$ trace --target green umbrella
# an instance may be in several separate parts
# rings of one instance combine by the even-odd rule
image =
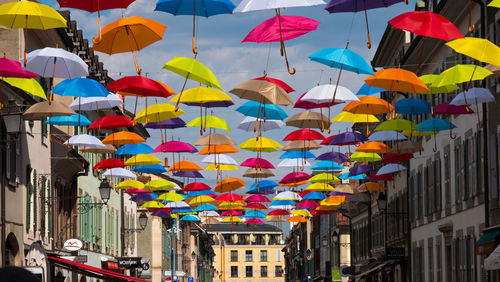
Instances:
[[[43,89],[40,85],[35,79],[31,79],[19,78],[7,77],[9,78],[2,78],[4,82],[8,83],[12,86],[20,89],[35,96],[39,97],[45,100],[47,100],[46,94],[45,93]]]
[[[230,129],[225,120],[221,118],[211,115],[209,116],[196,118],[192,120],[186,124],[186,127],[196,127],[198,126],[203,128],[204,131],[207,127],[210,128],[216,128],[225,130],[229,133],[230,133]]]
[[[418,128],[417,124],[414,123],[408,120],[400,119],[395,119],[393,120],[389,120],[381,123],[373,130],[376,131],[406,131],[404,130],[412,131]]]
[[[319,174],[318,174],[309,179],[309,182],[314,183],[330,183],[339,182],[340,180],[339,178],[334,175],[330,173],[321,173]]]
[[[438,77],[440,76],[436,74],[426,74],[428,75],[423,75],[419,77],[425,84],[429,87],[430,91],[421,92],[421,94],[442,94],[449,93],[456,90],[459,90],[459,87],[455,84],[446,85],[439,87],[434,87],[433,85]]]
[[[376,162],[381,160],[382,158],[379,154],[375,153],[358,152],[354,152],[350,157],[351,161],[368,162]]]
[[[437,77],[435,81],[432,85],[435,87],[439,87],[467,82],[481,80],[493,74],[492,72],[482,67],[475,65],[465,65],[461,64],[452,67],[444,71]]]

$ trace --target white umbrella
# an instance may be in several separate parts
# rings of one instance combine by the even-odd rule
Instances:
[[[283,191],[285,192],[281,192],[274,197],[273,200],[294,200],[298,201],[302,200],[302,198],[298,193],[290,191]]]
[[[295,209],[295,206],[291,205],[277,205],[275,206],[269,206],[269,209],[279,209],[291,211],[291,210]]]
[[[387,164],[379,169],[376,174],[377,175],[389,174],[397,172],[404,170],[406,170],[406,167],[402,165],[398,164]]]
[[[223,154],[215,154],[211,155],[207,155],[202,161],[204,163],[213,163],[225,165],[239,165],[233,158],[227,155]]]
[[[211,210],[209,211],[203,211],[199,213],[198,212],[198,216],[203,217],[218,217],[221,215],[215,211]]]
[[[306,160],[305,159],[305,162],[303,158],[292,158],[290,159],[283,159],[278,165],[278,167],[299,167],[297,166],[308,167],[312,165]]]
[[[312,102],[318,104],[332,102],[334,94],[336,90],[335,99],[334,103],[341,103],[349,101],[360,101],[353,92],[348,89],[344,87],[339,85],[335,91],[336,86],[328,84],[326,85],[320,85],[313,88],[306,93],[300,100],[305,101]]]
[[[261,130],[264,131],[268,131],[276,129],[281,129],[285,124],[286,123],[280,120],[272,120],[266,119],[266,121],[262,120],[264,119],[259,119],[259,122],[261,126]],[[255,126],[255,123],[257,119],[254,117],[246,117],[238,126],[237,128],[249,132],[253,131]]]
[[[78,135],[74,135],[63,144],[67,145],[78,146],[82,146],[100,148],[106,148],[106,146],[97,138],[93,136],[85,134],[82,134]]]
[[[107,109],[119,106],[123,104],[123,102],[118,95],[111,93],[105,97],[82,97],[84,98],[79,97],[73,101],[69,107],[74,110],[78,110],[80,108],[81,111],[90,111],[103,109]]]
[[[38,49],[29,53],[26,58],[27,62],[25,69],[33,72],[43,77],[55,77],[67,79],[71,79],[79,77],[84,77],[89,75],[88,70],[88,65],[77,55],[60,48],[55,48],[47,47],[42,49]]]
[[[368,137],[368,141],[375,141],[380,142],[396,140],[400,141],[407,140],[407,137],[400,133],[396,131],[377,131],[372,134]]]
[[[105,172],[103,174],[104,177],[114,177],[126,179],[136,179],[137,177],[132,171],[122,168],[112,168],[110,169],[109,169]]]
[[[295,7],[312,6],[326,4],[321,0],[270,0],[266,1],[260,0],[243,0],[234,10],[233,12],[247,12],[268,9],[284,8],[291,7]]]
[[[179,209],[186,208],[190,208],[190,207],[186,202],[182,201],[177,201],[179,202],[170,202],[165,205],[165,208]]]
[[[462,105],[475,104],[495,102],[495,98],[494,97],[488,89],[484,88],[472,88],[468,90],[469,91],[459,93],[450,103],[450,105],[454,105],[458,106]]]

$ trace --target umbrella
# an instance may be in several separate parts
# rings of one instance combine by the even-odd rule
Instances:
[[[221,220],[224,222],[237,222],[235,223],[243,222],[243,219],[239,218],[241,217],[235,216],[228,216],[230,217],[225,217]]]
[[[394,110],[393,106],[388,102],[382,99],[376,97],[368,96],[359,97],[359,101],[355,101],[351,102],[345,106],[342,110],[355,114],[369,114],[376,115],[388,113]]]
[[[295,72],[295,67],[291,71],[288,61],[284,41],[298,37],[317,29],[319,22],[309,18],[298,16],[281,16],[280,9],[276,9],[276,16],[265,21],[256,26],[241,42],[254,42],[258,43],[271,42],[280,42],[280,51],[282,56],[284,56],[286,61],[288,72],[293,75]]]
[[[418,125],[419,129],[417,129],[417,131],[430,132],[428,131],[437,132],[446,130],[450,130],[450,138],[453,139],[457,137],[452,135],[452,129],[457,127],[455,125],[448,121],[443,119],[433,118],[430,119],[426,120],[419,124]],[[437,149],[436,137],[434,136],[435,146],[433,150],[436,151]]]
[[[294,105],[294,108],[299,108],[308,110],[315,109],[319,108],[321,111],[321,108],[328,107],[330,107],[334,105],[341,104],[339,103],[331,103],[331,101],[323,103],[316,104],[315,102],[305,101],[301,99],[309,92],[304,92],[297,100]]]
[[[110,129],[114,129],[124,127],[132,127],[133,125],[132,121],[128,118],[124,116],[120,115],[108,115],[95,120],[93,123],[88,126],[87,130],[98,130],[100,131],[104,129],[106,130]]]
[[[182,96],[179,94],[173,97],[169,102],[172,103],[181,103],[192,106],[209,107],[218,106],[220,105],[225,106],[229,106],[233,104],[230,96],[219,90],[212,88],[205,87],[199,86],[201,87],[197,87],[185,90],[182,94]],[[222,104],[220,104],[221,102],[226,102]]]
[[[286,91],[277,85],[267,81],[263,80],[248,80],[236,86],[232,89],[229,92],[239,97],[240,98],[259,102],[259,104],[288,105],[292,105],[293,102]],[[259,115],[254,117],[260,117]]]
[[[244,217],[249,218],[265,218],[266,216],[262,211],[256,210],[252,210],[245,213]]]
[[[158,209],[163,208],[163,205],[157,201],[149,201],[144,203],[140,206],[143,208],[153,208]],[[144,193],[150,193],[144,190],[143,190],[141,190],[146,192]],[[135,190],[138,191],[142,191],[140,190]],[[126,190],[125,192],[127,192]]]
[[[292,214],[287,210],[286,209],[285,207],[281,208],[281,207],[278,209],[276,209],[268,213],[268,216],[284,216]],[[287,206],[285,205],[279,205],[282,206]],[[289,208],[292,209],[294,208]]]
[[[378,118],[373,115],[369,114],[355,114],[348,112],[342,112],[336,116],[332,119],[332,121],[341,122],[364,123],[373,123],[380,122]]]
[[[362,177],[357,179],[364,179],[364,174],[365,174],[371,171],[371,166],[369,165],[357,165],[359,166],[352,167],[348,173],[347,172],[347,177],[342,176],[344,175],[339,176],[339,179],[355,179],[357,178],[352,178],[350,177],[361,175]]]
[[[383,143],[374,141],[373,141],[362,144],[355,149],[356,152],[377,153],[382,154],[391,153],[392,151],[390,147]]]
[[[127,131],[119,131],[121,132],[116,132],[109,135],[101,141],[105,144],[118,145],[135,144],[142,143],[146,142],[145,139],[136,133],[131,132]]]
[[[357,190],[363,192],[370,191],[377,192],[381,192],[386,190],[386,187],[379,183],[373,182],[368,182],[358,186]]]
[[[243,216],[243,213],[239,211],[233,210],[228,210],[221,213],[221,216]]]
[[[157,199],[157,200],[161,200],[169,202],[179,202],[184,200],[185,198],[184,196],[173,191],[169,191],[160,195]]]
[[[66,116],[60,116],[52,117],[46,120],[45,123],[48,124],[64,126],[64,125],[69,126],[87,126],[91,124],[91,123],[86,117],[79,114],[74,114],[76,115]]]
[[[311,178],[311,175],[308,174],[303,172],[293,172],[286,175],[281,179],[279,183],[281,184],[295,183],[307,180]]]
[[[413,115],[420,114],[424,114],[431,113],[431,104],[426,101],[421,99],[411,98],[405,98],[407,99],[402,99],[396,102],[394,108],[395,106],[395,113],[402,114],[409,114]]]
[[[305,190],[310,191],[315,191],[324,192],[331,191],[335,190],[334,187],[326,183],[313,183],[306,187]]]
[[[367,45],[370,50],[371,47],[371,41],[368,21],[367,10],[390,6],[403,1],[404,0],[369,0],[371,1],[363,0],[331,0],[327,5],[325,9],[330,13],[355,12],[364,11],[365,18],[367,31],[368,35],[368,40]]]
[[[382,175],[371,174],[369,177],[369,180],[376,181],[394,181],[394,179],[390,174],[386,174]]]
[[[196,118],[192,120],[185,125],[188,127],[201,127],[200,134],[201,135],[206,128],[216,128],[223,129],[230,133],[230,129],[225,120],[221,118],[216,117],[212,115]]]
[[[278,167],[295,167],[303,169],[304,167],[308,167],[312,165],[307,161],[300,158],[290,158],[288,159],[283,159],[278,165]]]
[[[296,206],[296,208],[307,209],[313,209],[320,206],[319,205],[319,204],[312,200],[306,200],[299,202]]]
[[[72,146],[79,146],[94,147],[103,148],[106,146],[99,139],[93,136],[85,134],[81,134],[79,135],[75,135],[71,136],[68,140],[64,142],[65,145]]]
[[[117,95],[112,93],[108,93],[107,97],[78,97],[71,103],[69,107],[74,110],[90,111],[114,108],[114,107],[121,106],[123,103],[122,99]]]
[[[487,77],[494,73],[482,67],[476,65],[460,64],[449,68],[439,74],[432,85],[436,87],[439,87],[456,84],[467,82],[470,84],[471,81],[482,80]]]
[[[162,179],[154,179],[156,180],[151,180],[145,184],[145,189],[151,191],[166,190],[175,188],[176,186],[175,184],[169,181]]]
[[[399,172],[399,171],[406,170],[406,167],[402,165],[393,163],[385,165],[378,170],[376,174],[377,175],[389,174]]]
[[[93,79],[83,78],[73,78],[64,80],[57,84],[53,89],[53,93],[63,96],[84,97],[106,97],[109,95],[109,91],[101,84],[97,81]]]
[[[136,179],[136,175],[132,172],[126,169],[122,168],[112,168],[103,173],[103,175],[102,176],[111,178],[114,177],[126,179]]]
[[[214,198],[215,196],[214,191],[210,190],[201,190],[199,191],[189,191],[186,197],[188,198],[192,197],[196,197],[204,195],[206,195],[210,196]]]
[[[166,26],[153,20],[147,19],[137,16],[133,16],[126,18],[122,18],[104,27],[100,33],[98,38],[94,38],[94,44],[92,47],[93,50],[105,53],[110,55],[127,52],[132,52],[137,74],[141,74],[141,70],[137,63],[135,56],[134,51],[138,51],[162,39]]]
[[[459,93],[460,94],[456,95],[450,103],[450,105],[459,106],[463,106],[463,105],[467,106],[467,101],[471,101],[471,103],[475,104],[484,103],[495,102],[495,98],[491,93],[489,89],[485,88],[471,88],[467,90],[467,91]]]
[[[248,0],[244,0],[235,8],[234,12],[248,12],[267,9],[273,9],[286,8],[308,6],[312,6],[326,4],[321,0],[293,0],[265,1]]]
[[[297,216],[292,216],[287,219],[286,221],[291,222],[300,223],[307,222],[307,219],[301,216],[295,215]]]
[[[330,183],[339,182],[340,180],[340,179],[331,173],[322,173],[318,174],[309,179],[309,182],[314,183]]]
[[[198,171],[203,169],[200,166],[193,162],[187,161],[181,161],[173,163],[169,170],[170,171],[175,171],[173,172],[182,171]]]
[[[256,152],[268,152],[279,151],[276,149],[282,147],[279,143],[269,138],[263,137],[258,137],[256,138],[252,138],[246,141],[239,145],[240,148],[246,150]]]
[[[145,124],[144,128],[159,129],[172,129],[185,127],[185,122],[180,118],[171,118],[173,119],[163,120],[159,122],[151,122],[147,124]]]
[[[153,97],[168,97],[176,94],[171,89],[158,81],[150,79],[146,77],[142,76],[126,76],[112,82],[105,87],[110,91],[115,92],[123,96],[130,96]]]
[[[446,43],[446,45],[453,49],[456,52],[470,57],[482,62],[488,63],[493,65],[500,66],[500,48],[496,45],[487,39],[470,37],[460,38]]]
[[[144,188],[144,183],[141,182],[136,180],[126,180],[121,182],[115,186],[115,189],[138,189],[143,190]]]
[[[412,131],[418,129],[418,126],[414,123],[408,120],[400,119],[395,119],[391,120],[385,121],[379,124],[374,130],[375,132],[380,131],[403,131],[407,130]]]
[[[159,164],[156,164],[152,165],[146,165],[134,166],[132,169],[132,171],[141,173],[145,173],[160,174],[167,172],[167,171],[164,167]]]
[[[205,203],[198,206],[194,209],[195,212],[199,212],[208,211],[216,210],[219,209],[215,206],[211,204],[210,204]]]
[[[306,142],[302,140],[298,140],[294,141],[291,141],[286,144],[282,149],[284,151],[299,151],[312,150],[319,149],[322,147],[318,143],[313,140],[309,140]]]
[[[125,165],[132,166],[152,165],[162,163],[159,159],[154,156],[147,154],[139,154],[133,156],[125,161]]]
[[[202,174],[200,172],[196,171],[183,171],[181,172],[174,172],[173,176],[180,177],[197,178],[204,178]]]
[[[215,200],[217,201],[224,202],[231,202],[244,201],[242,197],[240,195],[233,193],[223,193],[225,194],[218,195]]]
[[[151,213],[152,216],[156,216],[160,217],[171,218],[172,216],[169,212],[161,211],[155,211]]]
[[[304,200],[320,200],[325,199],[327,198],[324,193],[315,191],[306,191],[309,192],[305,195],[303,197]]]
[[[120,167],[123,168],[124,166],[124,162],[121,160],[116,159],[112,158],[108,158],[98,162],[96,165],[94,165],[92,169],[96,170],[97,169],[108,169]]]
[[[451,105],[450,102],[444,102],[446,103],[442,103],[435,106],[433,112],[436,115],[455,115],[470,114],[474,114],[473,110],[464,105],[456,106],[458,105]]]
[[[158,197],[156,194],[152,193],[149,193],[145,194],[138,194],[131,197],[131,200],[135,202],[139,202],[154,201]]]
[[[261,130],[263,130],[263,126],[262,122],[263,118],[266,121],[273,120],[285,120],[288,116],[285,111],[276,105],[270,104],[264,104],[253,101],[248,101],[235,110],[246,116],[256,118],[253,124],[257,125],[259,121],[261,125]]]
[[[257,201],[252,201],[254,202],[250,202],[243,207],[246,209],[263,210],[267,210],[268,208],[264,205],[260,203]]]
[[[309,211],[300,209],[299,210],[295,210],[290,213],[293,215],[298,215],[304,217],[312,217],[312,215]],[[313,191],[312,193],[314,193]]]
[[[307,101],[319,104],[322,103],[342,103],[348,101],[359,101],[358,97],[348,89],[342,86],[338,85],[324,84],[326,85],[320,85],[314,87],[310,90],[301,98],[303,101]]]
[[[366,141],[367,139],[364,135],[358,132],[344,132],[333,137],[329,143],[328,145],[354,145],[358,143]]]
[[[238,127],[236,128],[249,132],[254,130],[256,122],[260,127],[261,131],[268,131],[277,129],[281,129],[285,124],[286,123],[280,120],[272,120],[268,118],[266,120],[262,119],[258,119],[254,117],[248,116],[238,125]],[[248,101],[251,102],[253,101]]]
[[[369,77],[364,80],[369,86],[385,89],[389,91],[397,91],[413,93],[418,93],[426,91],[429,91],[429,89],[425,83],[414,73],[410,71],[398,68],[388,68],[375,72],[375,75]],[[375,98],[371,96],[366,96],[362,98]],[[372,100],[374,99],[367,99]]]
[[[340,164],[350,161],[348,157],[345,154],[337,152],[328,152],[320,155],[315,159],[318,160],[325,160],[339,163]]]
[[[425,94],[440,94],[449,93],[456,90],[459,90],[459,88],[456,84],[444,85],[440,87],[437,87],[433,85],[439,77],[439,75],[437,74],[428,74],[420,76],[420,79],[429,87],[430,91],[419,92]]]
[[[204,135],[194,142],[193,145],[197,146],[216,145],[234,145],[237,143],[229,137],[225,135],[217,133],[211,133],[209,134]]]
[[[393,153],[404,154],[412,154],[417,152],[421,152],[424,150],[421,144],[416,142],[408,141],[401,141],[403,142],[396,143],[392,148]]]
[[[39,83],[35,79],[31,78],[6,77],[1,76],[7,74],[4,72],[0,71],[0,79],[8,84],[12,86],[20,89],[25,92],[29,93],[35,96],[42,98],[42,99],[47,100],[47,98],[45,92]],[[0,62],[0,65],[2,65],[2,62]]]
[[[156,153],[163,152],[185,152],[194,153],[198,151],[197,149],[188,143],[180,141],[176,141],[172,140],[173,141],[168,141],[157,146],[152,152]]]
[[[268,169],[262,168],[250,168],[244,172],[242,176],[244,177],[253,178],[265,178],[275,176],[273,172]]]
[[[155,104],[145,108],[136,115],[134,119],[135,122],[139,123],[160,122],[164,120],[175,118],[185,113],[183,110],[176,111],[173,105],[168,104]]]
[[[4,57],[5,58],[0,58],[0,77],[2,77],[2,79],[9,78],[17,78],[30,79],[38,77],[35,73],[28,71],[22,69],[20,62],[9,59]]]
[[[207,156],[203,158],[202,162],[205,163],[210,163],[220,165],[238,165],[238,163],[231,157],[227,155],[221,154],[213,154],[211,155],[207,155]]]
[[[254,202],[263,203],[267,203],[271,202],[266,196],[262,195],[251,195],[245,199],[245,202],[250,203],[256,203]]]
[[[144,143],[139,143],[137,144],[128,144],[124,145],[119,148],[118,149],[115,154],[118,155],[130,155],[145,154],[149,154],[153,152],[153,148],[152,148],[148,145]]]
[[[104,148],[84,147],[86,146],[84,146],[80,148],[80,151],[85,152],[91,153],[108,154],[112,154],[116,152],[117,151],[115,147],[114,146],[106,143]]]
[[[360,88],[356,94],[359,95],[373,95],[381,92],[386,91],[385,89],[374,87],[369,86],[368,84],[364,83]]]
[[[215,199],[207,195],[202,195],[195,197],[188,203],[191,205],[196,205],[205,203],[209,203],[215,201]]]
[[[399,154],[395,153],[391,153],[384,155],[384,156],[381,161],[383,163],[395,163],[408,161],[414,157],[412,153]]]
[[[365,59],[356,53],[348,49],[336,48],[327,48],[316,52],[309,56],[310,60],[318,62],[333,68],[344,69],[344,70],[354,72],[358,74],[364,74],[373,75],[374,73],[371,66],[367,63]]]
[[[238,178],[232,177],[221,180],[222,181],[218,182],[214,189],[215,192],[221,193],[233,191],[244,187],[245,182],[242,180]]]
[[[360,152],[359,151],[354,153],[350,156],[351,161],[366,162],[376,162],[381,160],[382,158],[379,154],[375,153],[372,153]]]
[[[316,131],[308,129],[299,129],[301,130],[296,130],[288,134],[283,140],[284,141],[308,140],[324,140],[325,138],[322,134]]]
[[[335,170],[336,171],[344,169],[344,167],[338,163],[337,162],[329,161],[320,161],[312,166],[311,169],[314,170],[327,171],[331,171]]]
[[[294,159],[301,158],[305,159],[312,158],[316,158],[314,154],[307,150],[302,150],[300,151],[287,151],[280,156],[280,159]]]
[[[27,29],[41,29],[43,30],[55,28],[67,28],[67,22],[61,14],[49,6],[35,2],[27,1],[17,1],[15,2],[5,3],[0,6],[0,25],[10,28],[20,28],[24,29],[24,42],[27,42]],[[27,44],[25,44],[24,59],[26,68],[26,54]]]
[[[235,153],[239,152],[236,148],[231,145],[208,145],[210,146],[206,146],[197,154],[202,155],[215,154],[222,153],[227,154],[231,153]]]
[[[407,140],[407,137],[400,133],[396,131],[380,131],[372,133],[368,138],[368,141],[375,141],[380,142],[397,140],[401,141],[403,140]]]
[[[176,209],[181,209],[190,208],[190,206],[185,202],[181,200],[182,201],[175,201],[169,202],[163,207],[167,208]]]
[[[287,84],[284,82],[278,79],[269,77],[266,74],[266,76],[255,78],[252,79],[255,80],[264,80],[272,83],[275,84],[286,91],[288,93],[294,92],[295,90]],[[298,0],[301,1],[303,0]],[[290,2],[289,0],[288,3]]]
[[[252,184],[252,186],[248,189],[247,193],[250,194],[270,194],[274,193],[274,192],[273,188],[277,186],[277,183],[274,182],[269,180],[262,180],[257,183]],[[273,185],[271,185],[265,184],[268,182],[273,183]]]
[[[268,160],[261,158],[250,158],[241,163],[240,166],[251,167],[262,168],[271,169],[275,169],[275,168]]]
[[[324,115],[320,113],[307,111],[305,112],[299,113],[292,116],[286,121],[286,125],[295,127],[300,128],[317,128],[323,130],[330,127],[331,123],[329,119]]]
[[[231,1],[227,0],[193,0],[195,1],[187,0],[186,1],[180,0],[159,0],[156,5],[155,11],[160,11],[168,13],[175,15],[193,15],[193,26],[192,49],[193,53],[196,55],[198,51],[195,43],[196,25],[196,15],[201,16],[208,17],[221,14],[231,14],[235,6]]]

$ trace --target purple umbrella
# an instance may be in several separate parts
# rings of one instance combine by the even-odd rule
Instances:
[[[333,137],[329,144],[330,145],[354,145],[354,144],[362,142],[367,141],[367,138],[362,134],[358,132],[345,132],[340,134]]]
[[[368,36],[368,42],[367,44],[368,48],[371,48],[371,43],[369,27],[367,14],[367,10],[385,7],[387,7],[397,3],[405,1],[406,0],[331,0],[324,9],[331,13],[351,12],[355,12],[364,11],[367,30]]]
[[[360,166],[356,166],[350,169],[350,171],[348,175],[348,177],[359,175],[365,173],[367,173],[371,171],[371,166],[369,165],[358,165]]]
[[[341,153],[337,152],[329,152],[322,154],[315,159],[318,160],[325,160],[339,163],[339,164],[350,161],[348,157],[345,155]]]
[[[231,101],[215,101],[211,102],[206,102],[201,105],[206,108],[221,107],[228,107],[233,105],[235,104]],[[187,103],[182,103],[189,106],[200,106],[200,103],[190,102],[185,102]]]
[[[146,128],[157,129],[172,129],[184,127],[186,123],[180,118],[174,118],[172,119],[164,120],[160,122],[151,122],[146,124],[145,126]]]
[[[178,177],[196,178],[204,178],[202,174],[200,172],[196,171],[184,171],[180,172],[176,172],[172,175]]]
[[[334,196],[348,196],[352,195],[351,193],[343,192],[336,191],[332,191],[327,195]]]
[[[463,105],[452,105],[448,102],[440,104],[439,104],[434,107],[434,114],[439,115],[455,115],[468,114],[472,114],[475,112],[471,109],[467,110],[467,106]]]
[[[153,201],[154,200],[158,197],[157,195],[153,193],[148,193],[150,194],[138,194],[131,197],[131,200],[135,202],[149,201]]]
[[[150,215],[154,216],[165,217],[170,218],[171,216],[172,215],[168,212],[164,211],[155,211]]]

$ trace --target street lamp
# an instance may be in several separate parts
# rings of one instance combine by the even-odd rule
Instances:
[[[387,198],[385,194],[384,193],[380,193],[378,198],[377,200],[378,206],[380,210],[385,211],[387,207]]]
[[[14,99],[9,99],[8,103],[5,107],[1,112],[4,122],[6,126],[7,133],[15,135],[17,139],[18,134],[22,131],[22,116],[23,112],[21,106],[17,105],[16,100]]]
[[[77,197],[84,200],[79,201],[78,204],[78,210],[80,214],[84,214],[88,212],[94,208],[101,209],[103,205],[107,205],[108,200],[109,202],[112,187],[106,179],[103,179],[98,187],[100,195],[102,202],[87,202],[86,199],[89,199],[88,196],[81,196]]]
[[[101,198],[105,205],[108,201],[110,199],[110,195],[112,187],[111,186],[107,179],[103,179],[100,184],[99,187],[99,191]]]
[[[148,222],[148,218],[146,214],[147,213],[142,212],[139,217],[139,224],[142,230],[144,230],[146,227]]]
[[[306,252],[306,258],[307,260],[311,260],[312,258],[312,253],[310,249],[307,249]]]
[[[195,260],[197,255],[195,255],[197,254],[193,251],[191,255],[192,260]]]
[[[337,231],[335,231],[337,230],[333,231],[332,235],[332,239],[334,244],[337,244],[339,240]]]

